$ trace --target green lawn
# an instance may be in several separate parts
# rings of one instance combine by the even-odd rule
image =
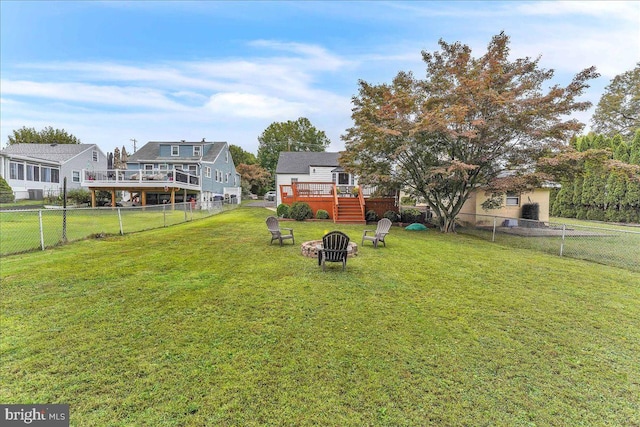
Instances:
[[[169,226],[205,217],[214,214],[204,210],[185,211],[183,206],[178,205],[174,210],[167,206],[156,206],[115,209],[108,208],[88,209],[68,209],[66,217],[66,224],[67,228],[66,237],[67,241],[74,241],[97,235],[109,235],[120,234],[120,223],[122,223],[122,233],[128,233]],[[42,224],[42,239],[46,248],[58,245],[63,241],[63,211],[59,209],[33,209],[31,210],[16,210],[0,212],[0,256],[41,249],[40,220]],[[224,205],[221,209],[234,209],[237,205]]]
[[[1,258],[1,288],[0,403],[69,403],[72,426],[318,426],[640,426],[640,273],[491,243],[472,236],[407,231],[393,227],[384,248],[360,247],[358,257],[349,260],[345,273],[337,263],[323,273],[315,260],[300,256],[300,242],[317,239],[336,225],[326,222],[287,222],[295,231],[297,245],[271,246],[264,220],[272,211],[246,207],[169,228],[97,240],[86,240],[51,250]],[[338,226],[360,245],[363,226]]]

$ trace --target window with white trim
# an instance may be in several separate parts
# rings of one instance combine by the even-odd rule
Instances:
[[[172,145],[171,148],[171,156],[179,156],[179,146],[177,145]]]
[[[228,183],[229,181],[229,175],[231,174],[227,173],[225,177],[225,182]]]
[[[202,151],[202,147],[200,146],[193,146],[193,156],[201,156]]]
[[[211,178],[211,168],[207,166],[203,169],[205,169],[205,177],[210,178]]]
[[[97,162],[98,160],[98,152],[97,150],[93,150],[92,153],[92,160],[93,162]]]
[[[229,151],[225,151],[225,160],[227,164],[229,161]]]
[[[24,164],[15,162],[10,162],[9,169],[10,175],[9,173],[10,179],[23,180],[24,180]]]
[[[511,192],[507,192],[506,197],[506,206],[519,206],[520,204],[520,195],[519,193]]]
[[[58,183],[59,181],[59,169],[52,168],[46,167],[42,167],[41,170],[41,181],[44,182],[51,182]]]
[[[40,179],[40,170],[39,166],[27,164],[26,171],[26,179],[29,181],[39,181]]]
[[[80,171],[78,171],[74,170],[73,172],[72,170],[72,182],[79,183],[80,181]]]

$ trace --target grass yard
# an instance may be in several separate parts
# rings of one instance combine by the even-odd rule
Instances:
[[[66,218],[67,228],[66,241],[80,240],[95,235],[107,235],[120,234],[120,219],[122,223],[122,233],[128,233],[173,225],[210,215],[206,210],[185,211],[183,206],[179,206],[173,209],[167,206],[151,206],[146,208],[131,208],[113,209],[109,208],[87,209],[68,209]],[[0,212],[0,232],[2,236],[0,248],[0,256],[41,249],[40,218],[42,222],[42,237],[45,247],[56,246],[62,242],[63,216],[63,211],[59,209],[41,209],[41,219],[38,210],[19,210]],[[233,209],[235,205],[225,205],[222,209]]]
[[[72,426],[364,426],[640,426],[640,273],[491,243],[472,236],[407,231],[393,227],[385,248],[359,247],[357,258],[349,259],[346,272],[336,263],[323,274],[315,259],[300,256],[300,242],[317,239],[336,225],[325,222],[287,222],[295,231],[296,245],[271,246],[264,220],[272,211],[244,207],[212,217],[168,228],[98,240],[85,240],[49,251],[5,257],[1,260],[0,317],[0,401],[4,403],[70,403]],[[359,244],[364,226],[340,224],[339,228]]]
[[[515,248],[530,249],[560,256],[561,248],[563,256],[590,261],[612,266],[625,268],[640,273],[640,227],[611,224],[561,218],[553,218],[551,223],[556,230],[555,234],[531,236],[515,233],[501,227],[497,229],[495,236],[495,242]],[[461,234],[474,235],[486,240],[492,240],[492,228],[488,227],[478,228],[469,227],[457,229]],[[562,240],[561,230],[564,223],[566,227],[566,237]],[[523,232],[527,231],[526,227]]]

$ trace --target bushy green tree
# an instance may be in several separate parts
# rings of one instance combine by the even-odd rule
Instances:
[[[252,165],[257,163],[257,159],[254,154],[244,150],[242,147],[235,145],[231,144],[229,147],[233,161],[236,166],[240,164]]]
[[[287,151],[291,151],[298,152],[302,151],[323,152],[330,145],[330,141],[324,132],[315,128],[307,118],[301,117],[295,121],[279,122],[275,122],[268,126],[258,138],[259,144],[257,158],[259,164],[270,172],[274,176],[280,152]]]
[[[23,127],[17,130],[13,130],[11,135],[8,136],[8,145],[23,143],[48,144],[79,144],[82,142],[77,138],[63,129],[55,129],[50,126],[44,128],[40,131],[36,131],[35,128],[31,128]]]
[[[634,69],[616,76],[605,89],[605,92],[601,98],[592,117],[593,131],[613,137],[616,134],[620,134],[629,139],[633,137],[634,133],[640,128],[640,61]]]

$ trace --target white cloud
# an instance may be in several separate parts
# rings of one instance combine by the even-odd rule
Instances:
[[[52,99],[58,101],[63,101],[88,104],[127,107],[141,107],[157,109],[181,109],[180,104],[170,101],[159,91],[149,88],[118,86],[101,86],[93,84],[75,83],[39,82],[19,80],[3,80],[1,82],[3,94],[24,97]]]
[[[209,101],[205,106],[205,108],[216,115],[252,118],[265,118],[276,119],[279,117],[285,117],[297,114],[305,109],[304,104],[294,102],[290,102],[283,99],[257,94],[245,93],[219,93],[210,97]]]

